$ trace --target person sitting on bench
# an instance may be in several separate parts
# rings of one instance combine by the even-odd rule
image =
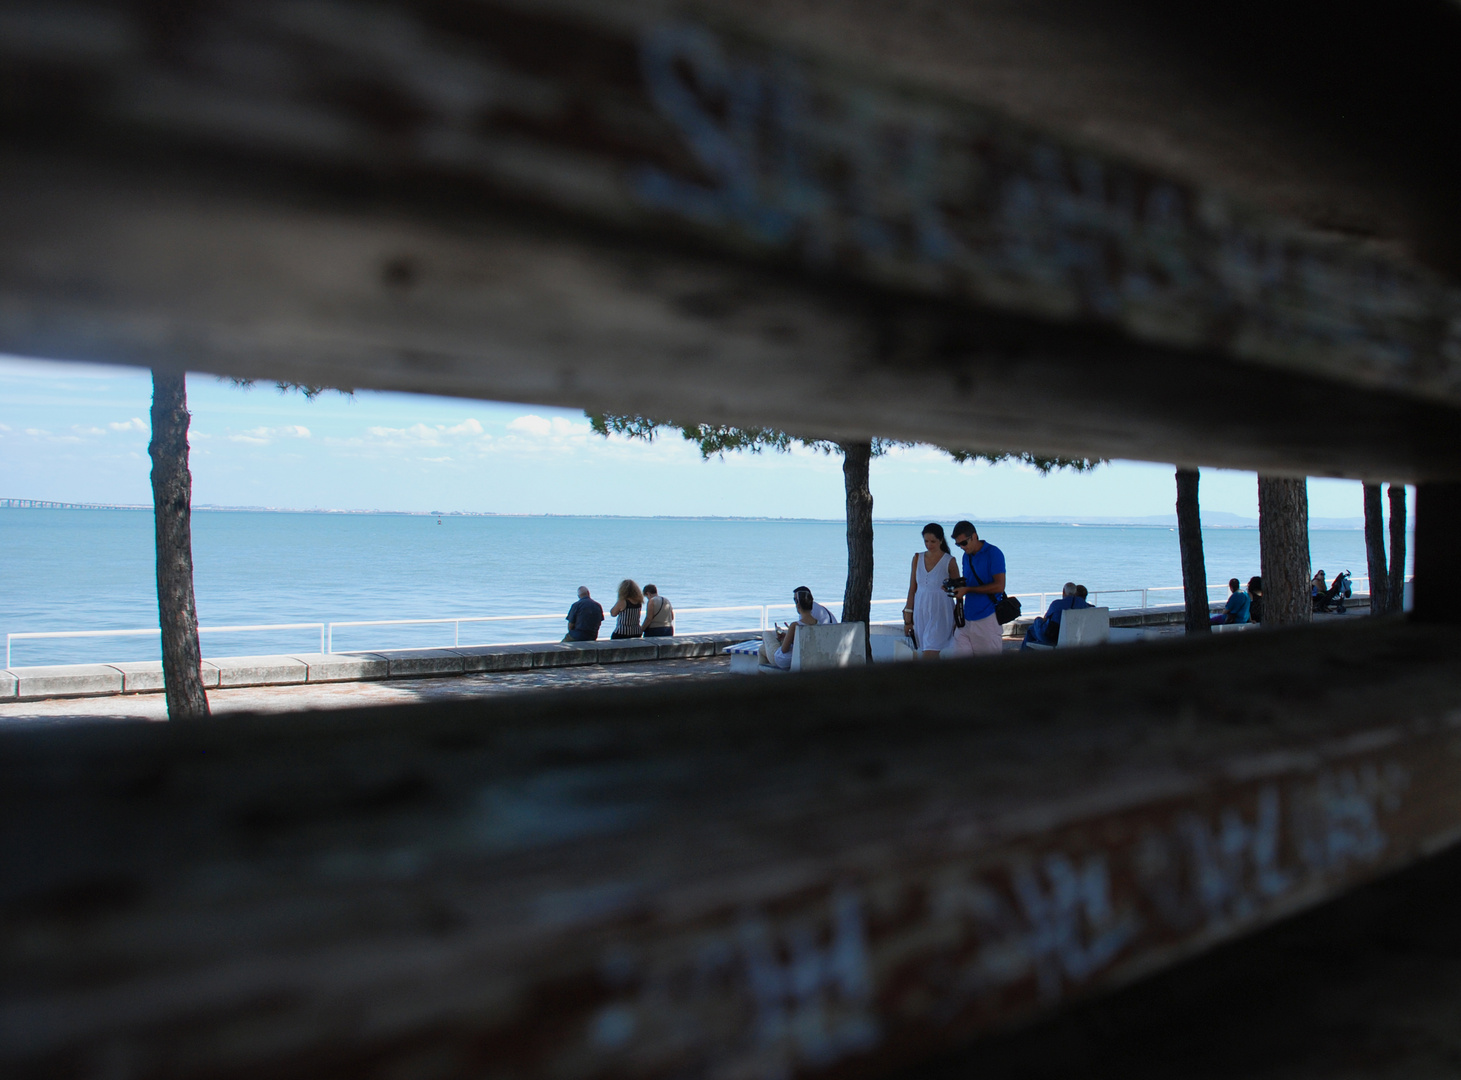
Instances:
[[[1061,617],[1064,611],[1090,607],[1086,600],[1078,595],[1076,583],[1068,582],[1063,587],[1062,596],[1051,603],[1044,616],[1037,617],[1027,630],[1021,646],[1022,650],[1032,644],[1052,646],[1057,644]]]
[[[1230,595],[1226,600],[1223,614],[1212,616],[1210,622],[1214,625],[1250,623],[1251,611],[1251,597],[1240,590],[1241,586],[1239,579],[1235,578],[1229,580]]]
[[[791,666],[795,637],[798,626],[804,625],[811,626],[818,625],[820,621],[815,609],[821,606],[814,603],[810,590],[800,589],[794,594],[799,618],[784,628],[777,628],[779,647],[771,656],[772,663],[781,670],[789,670]]]
[[[1337,613],[1344,613],[1344,601],[1351,593],[1349,581],[1351,573],[1346,570],[1336,575],[1328,589],[1323,588],[1322,570],[1316,577],[1320,588],[1313,593],[1314,612]]]

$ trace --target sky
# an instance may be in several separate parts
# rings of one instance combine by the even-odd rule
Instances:
[[[735,454],[707,462],[674,432],[651,443],[595,436],[581,410],[365,391],[349,396],[329,392],[312,400],[263,384],[245,390],[209,375],[188,376],[195,505],[399,511],[842,518],[844,507],[840,457],[799,449],[791,453]],[[0,356],[0,498],[28,498],[80,503],[151,503],[148,458],[150,373],[143,369],[59,363]],[[1019,464],[957,465],[930,447],[895,450],[872,463],[871,482],[878,519],[985,520],[1025,516],[1120,517],[1172,514],[1175,495],[1170,465],[1115,461],[1087,474],[1058,473],[1045,477]],[[1229,470],[1202,470],[1202,509],[1257,518],[1255,475]],[[1362,513],[1358,482],[1310,479],[1311,517],[1354,518]]]

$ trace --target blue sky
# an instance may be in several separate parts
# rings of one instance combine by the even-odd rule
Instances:
[[[195,504],[410,511],[770,516],[840,518],[844,512],[840,459],[802,450],[783,454],[740,454],[707,463],[676,435],[648,444],[593,436],[581,411],[390,393],[325,394],[311,402],[264,385],[245,390],[208,376],[189,376]],[[0,357],[0,496],[76,502],[149,503],[148,418],[151,384],[146,370],[56,363]],[[872,484],[877,518],[999,518],[1025,515],[1138,516],[1172,513],[1174,492],[1170,466],[1118,461],[1087,475],[1039,475],[1019,465],[956,465],[930,447],[896,451],[872,464]],[[1252,473],[1203,470],[1203,509],[1256,517],[1256,484]],[[1311,515],[1353,518],[1361,513],[1359,484],[1350,481],[1310,480]]]

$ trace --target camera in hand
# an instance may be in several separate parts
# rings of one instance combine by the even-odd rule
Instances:
[[[951,577],[944,580],[942,587],[946,594],[952,597],[955,590],[966,585],[966,580],[961,576],[957,577]]]

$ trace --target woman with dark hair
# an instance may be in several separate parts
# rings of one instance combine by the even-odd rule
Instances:
[[[631,579],[625,579],[619,584],[617,601],[610,611],[610,615],[618,618],[614,631],[610,634],[611,639],[629,639],[642,637],[640,622],[640,615],[643,604],[643,594],[637,583]]]
[[[936,523],[928,523],[922,533],[925,550],[913,556],[907,602],[903,612],[905,633],[913,639],[915,648],[927,659],[937,658],[942,650],[952,644],[955,624],[955,603],[943,590],[943,581],[958,576],[957,565],[952,558],[942,526]]]

